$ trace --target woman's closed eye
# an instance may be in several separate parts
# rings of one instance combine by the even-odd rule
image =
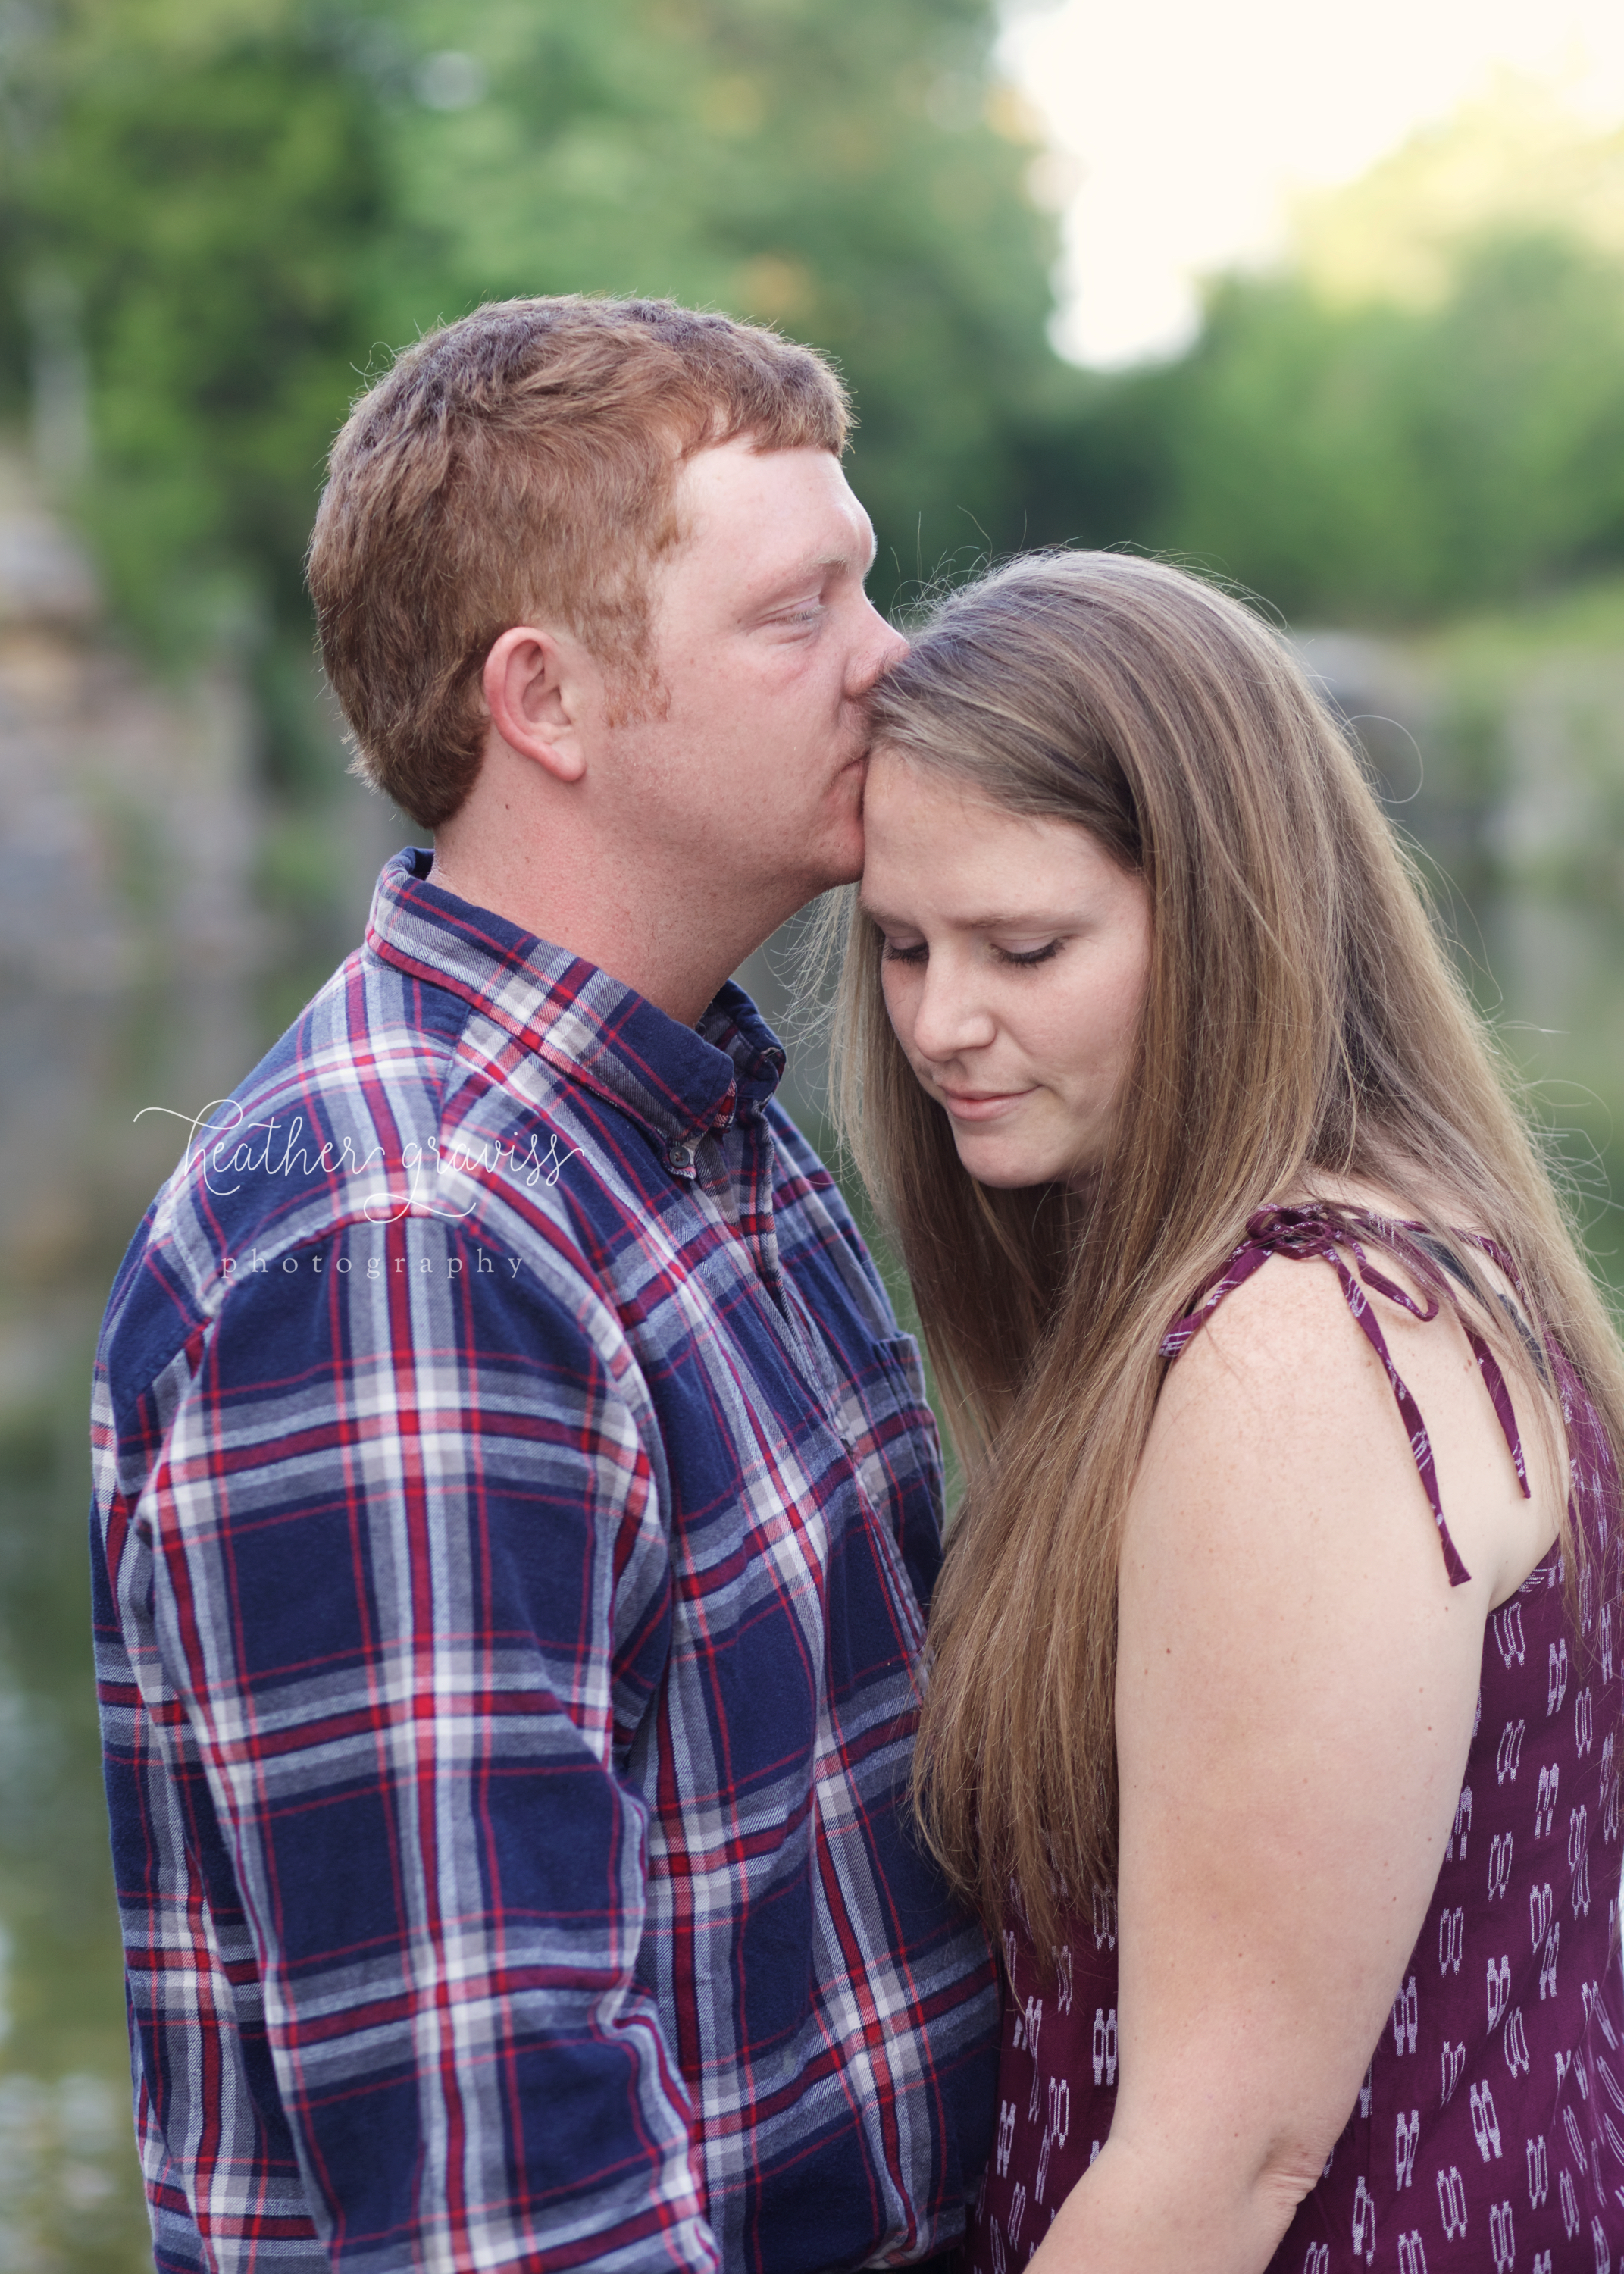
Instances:
[[[1028,969],[1046,962],[1056,956],[1064,942],[1057,937],[1032,947],[1017,947],[989,943],[989,952],[999,965]],[[928,945],[922,941],[893,940],[888,937],[883,941],[883,961],[921,965],[929,959]]]
[[[1032,968],[1049,960],[1058,953],[1063,942],[1057,937],[1032,949],[1007,947],[995,945],[993,950],[995,956],[1004,964],[1022,968]]]

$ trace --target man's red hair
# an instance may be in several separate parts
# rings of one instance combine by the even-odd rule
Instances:
[[[493,303],[416,343],[357,403],[335,443],[307,563],[327,671],[353,732],[358,772],[427,830],[447,821],[466,798],[478,771],[487,722],[478,684],[485,654],[504,629],[526,621],[565,625],[629,687],[650,674],[649,568],[680,539],[673,499],[679,466],[696,450],[748,435],[763,448],[844,448],[850,417],[842,383],[821,357],[769,331],[664,302],[564,297]]]

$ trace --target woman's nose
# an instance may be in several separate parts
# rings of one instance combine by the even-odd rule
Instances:
[[[978,998],[970,974],[954,968],[938,958],[927,966],[915,1013],[913,1038],[916,1051],[933,1062],[946,1061],[992,1041],[996,1022]]]

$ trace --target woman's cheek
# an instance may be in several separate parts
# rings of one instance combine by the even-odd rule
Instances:
[[[887,960],[882,967],[882,986],[883,1000],[893,1028],[906,1050],[911,1043],[912,1019],[908,1013],[906,977],[906,968]]]

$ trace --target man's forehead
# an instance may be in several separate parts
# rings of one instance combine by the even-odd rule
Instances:
[[[813,447],[763,450],[741,436],[696,453],[685,463],[679,476],[675,502],[688,541],[716,540],[733,546],[748,536],[749,553],[764,560],[768,554],[781,555],[784,567],[838,564],[851,557],[854,547],[867,556],[872,546],[872,526],[834,453]]]

